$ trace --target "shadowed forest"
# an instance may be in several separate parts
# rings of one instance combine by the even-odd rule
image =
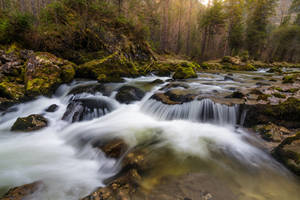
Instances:
[[[270,62],[279,61],[298,62],[300,58],[300,27],[300,1],[294,0],[200,0],[63,0],[0,0],[0,44],[17,42],[29,48],[54,52],[64,52],[69,49],[82,50],[86,52],[93,52],[103,49],[103,42],[108,36],[107,29],[115,28],[122,32],[122,26],[132,29],[138,37],[147,40],[154,50],[161,53],[176,54],[190,57],[197,61],[202,61],[220,58],[227,55],[235,56],[240,55]],[[113,22],[115,27],[108,27],[107,23]],[[70,54],[64,57],[70,58]]]

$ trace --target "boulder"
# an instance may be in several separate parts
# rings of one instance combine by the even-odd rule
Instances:
[[[271,142],[280,142],[291,134],[293,133],[286,128],[281,126],[278,126],[272,123],[270,123],[266,125],[259,125],[255,127],[255,130],[258,131],[258,132],[264,140]]]
[[[187,103],[193,101],[196,97],[197,95],[192,93],[188,90],[178,89],[170,89],[170,90],[164,93],[158,93],[154,94],[151,98],[161,102],[162,103],[170,105],[173,105]]]
[[[127,151],[129,147],[128,146],[125,142],[124,140],[116,138],[117,139],[110,140],[112,141],[102,143],[102,142],[94,144],[93,145],[93,146],[98,148],[102,150],[106,155],[107,157],[114,158],[118,159],[119,158]]]
[[[27,117],[22,118],[18,118],[14,124],[13,125],[11,129],[11,131],[18,131],[27,132],[39,130],[47,126],[48,124],[48,123],[47,119],[40,115],[39,115],[34,114]]]
[[[291,84],[297,82],[295,81],[300,81],[300,75],[298,74],[293,74],[291,75],[287,75],[282,78],[282,83],[286,84],[290,83]]]
[[[280,145],[273,150],[272,154],[276,159],[282,163],[289,169],[297,175],[300,176],[300,132],[297,132],[295,136],[289,137],[284,140]]]
[[[74,123],[72,122],[77,122],[87,120],[89,120],[103,116],[108,113],[112,111],[114,109],[112,105],[108,102],[102,99],[94,98],[82,98],[80,99],[71,100],[71,101],[67,107],[67,109],[62,118],[62,120],[68,121]]]
[[[45,111],[48,112],[56,112],[59,108],[59,106],[55,104],[53,104],[49,106]]]
[[[197,75],[195,71],[192,67],[178,67],[173,76],[173,79],[182,79],[197,78]]]
[[[25,89],[24,85],[16,83],[17,82],[1,82],[0,85],[0,97],[11,99],[17,101],[24,100],[25,98]]]
[[[150,73],[154,74],[158,76],[169,76],[174,72],[178,71],[177,72],[176,78],[180,79],[189,78],[193,78],[197,77],[195,71],[202,69],[200,65],[196,63],[187,61],[185,60],[175,60],[177,59],[171,60],[168,59],[164,61],[159,61],[155,62],[148,66],[144,67],[141,71],[141,73],[145,75]]]
[[[241,99],[245,97],[245,96],[242,92],[238,91],[233,92],[231,95],[224,97],[227,98],[236,98]]]
[[[118,92],[116,96],[116,100],[117,100],[121,103],[129,104],[135,101],[139,101],[140,100],[145,96],[145,92],[140,89],[133,86],[122,86],[119,90],[118,88]]]
[[[123,158],[122,163],[122,168],[120,172],[114,177],[106,181],[108,182],[107,186],[103,188],[99,188],[94,192],[88,196],[80,200],[100,199],[98,200],[116,200],[123,199],[121,200],[130,199],[132,195],[136,193],[138,187],[141,180],[140,172],[141,173],[150,165],[146,161],[144,156],[148,152],[146,149],[134,148]],[[119,145],[116,144],[117,149],[119,149]],[[119,142],[115,143],[119,144]]]
[[[270,122],[289,128],[299,128],[300,126],[300,100],[293,97],[290,97],[285,101],[277,105],[265,104],[245,105],[241,105],[241,109],[243,110],[247,110],[247,114],[246,116],[244,126],[249,127],[254,126],[260,124],[267,124]]]
[[[233,65],[239,65],[243,64],[243,63],[239,57],[225,56],[224,56],[222,60],[222,63],[229,63]]]
[[[102,84],[91,84],[89,85],[81,85],[74,88],[67,94],[70,95],[75,95],[83,93],[94,94],[98,93],[99,92],[106,96],[110,95],[109,94],[109,92],[108,92],[106,87]]]
[[[67,83],[73,80],[75,73],[74,69],[75,65],[68,61],[58,58],[52,54],[43,52],[39,52],[32,55],[28,60],[25,67],[25,80],[26,94],[29,96],[47,95],[51,95],[55,91],[59,85],[63,83]]]
[[[23,200],[27,198],[27,197],[31,195],[35,192],[39,190],[42,186],[42,183],[40,182],[33,182],[35,183],[28,184],[21,186],[10,189],[4,196],[0,198],[0,200]]]
[[[111,55],[104,58],[91,61],[78,66],[76,69],[76,76],[82,78],[96,79],[100,82],[121,82],[123,81],[122,77],[135,77],[138,75],[137,66],[135,63],[128,59],[127,59],[125,55],[119,52],[116,52],[112,54]]]

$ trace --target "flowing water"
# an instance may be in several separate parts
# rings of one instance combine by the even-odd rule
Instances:
[[[123,85],[135,85],[148,91],[146,95],[142,100],[129,105],[121,104],[115,100],[116,92],[111,92],[108,97],[101,93],[89,94],[85,93],[73,95],[68,93],[74,88],[80,85],[96,84],[91,81],[78,81],[71,84],[61,86],[52,98],[40,97],[33,101],[21,104],[11,108],[9,112],[1,113],[0,124],[0,191],[4,192],[9,188],[41,180],[45,186],[28,199],[51,200],[76,200],[90,193],[96,188],[104,185],[104,181],[117,173],[120,169],[118,161],[106,157],[98,148],[92,148],[93,141],[111,138],[123,138],[131,147],[150,141],[158,141],[151,148],[154,159],[153,169],[146,175],[141,183],[142,187],[135,199],[174,199],[179,197],[174,195],[179,191],[185,191],[187,186],[195,187],[184,193],[194,199],[201,199],[196,192],[209,191],[214,195],[214,199],[269,200],[298,200],[300,195],[300,185],[298,180],[265,152],[262,147],[261,141],[242,128],[238,126],[241,114],[238,106],[228,106],[215,103],[206,98],[180,105],[166,105],[151,99],[153,93],[166,85],[166,83],[158,85],[150,84],[158,77],[143,77],[135,79],[127,79],[125,84],[108,84],[108,88],[113,91]],[[234,80],[224,80],[224,75],[216,74],[201,74],[199,78],[186,83],[193,89],[206,96],[214,93],[223,94],[230,92],[233,88],[246,87],[253,88],[253,81],[245,77],[258,75],[256,74],[237,74]],[[16,118],[40,113],[49,120],[50,125],[46,128],[39,131],[28,133],[12,133],[10,129]],[[70,99],[92,99],[102,105],[96,109],[87,107],[82,122],[71,123],[74,111],[66,119],[62,120]],[[44,110],[52,104],[59,105],[59,110],[53,113],[48,113]],[[166,177],[173,177],[173,179],[160,183]],[[105,110],[102,103],[108,104],[109,109]]]

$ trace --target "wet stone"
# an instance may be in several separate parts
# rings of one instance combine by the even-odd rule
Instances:
[[[55,104],[51,105],[44,111],[49,112],[56,112],[59,108],[59,106]]]
[[[27,132],[39,130],[47,126],[48,124],[48,123],[47,119],[40,115],[38,115],[34,114],[27,117],[22,118],[18,118],[14,124],[13,125],[11,129],[11,131],[22,131]]]
[[[131,86],[122,86],[118,91],[118,92],[116,96],[116,100],[117,100],[121,103],[129,104],[135,101],[139,101],[140,100],[145,96],[145,92],[138,88]]]
[[[67,107],[67,109],[62,118],[62,120],[68,121],[73,123],[74,122],[84,121],[87,120],[91,120],[95,118],[101,117],[110,112],[114,109],[111,103],[110,103],[105,100],[97,98],[83,98],[81,99],[76,99],[71,101]]]

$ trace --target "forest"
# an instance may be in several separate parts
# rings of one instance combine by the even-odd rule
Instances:
[[[300,0],[0,0],[0,200],[299,200],[300,194]]]
[[[298,62],[300,58],[299,44],[299,22],[300,2],[296,0],[188,0],[78,0],[53,1],[48,0],[0,0],[0,28],[1,32],[0,39],[1,45],[13,42],[18,42],[27,47],[40,50],[52,50],[51,44],[46,43],[51,39],[61,45],[59,40],[63,40],[72,48],[78,48],[93,51],[100,49],[92,34],[101,34],[104,28],[97,20],[103,21],[107,18],[114,18],[116,22],[130,24],[137,31],[139,36],[148,41],[156,52],[186,56],[198,61],[202,61],[221,58],[227,56],[245,55],[257,60]],[[69,44],[76,41],[77,44]]]

